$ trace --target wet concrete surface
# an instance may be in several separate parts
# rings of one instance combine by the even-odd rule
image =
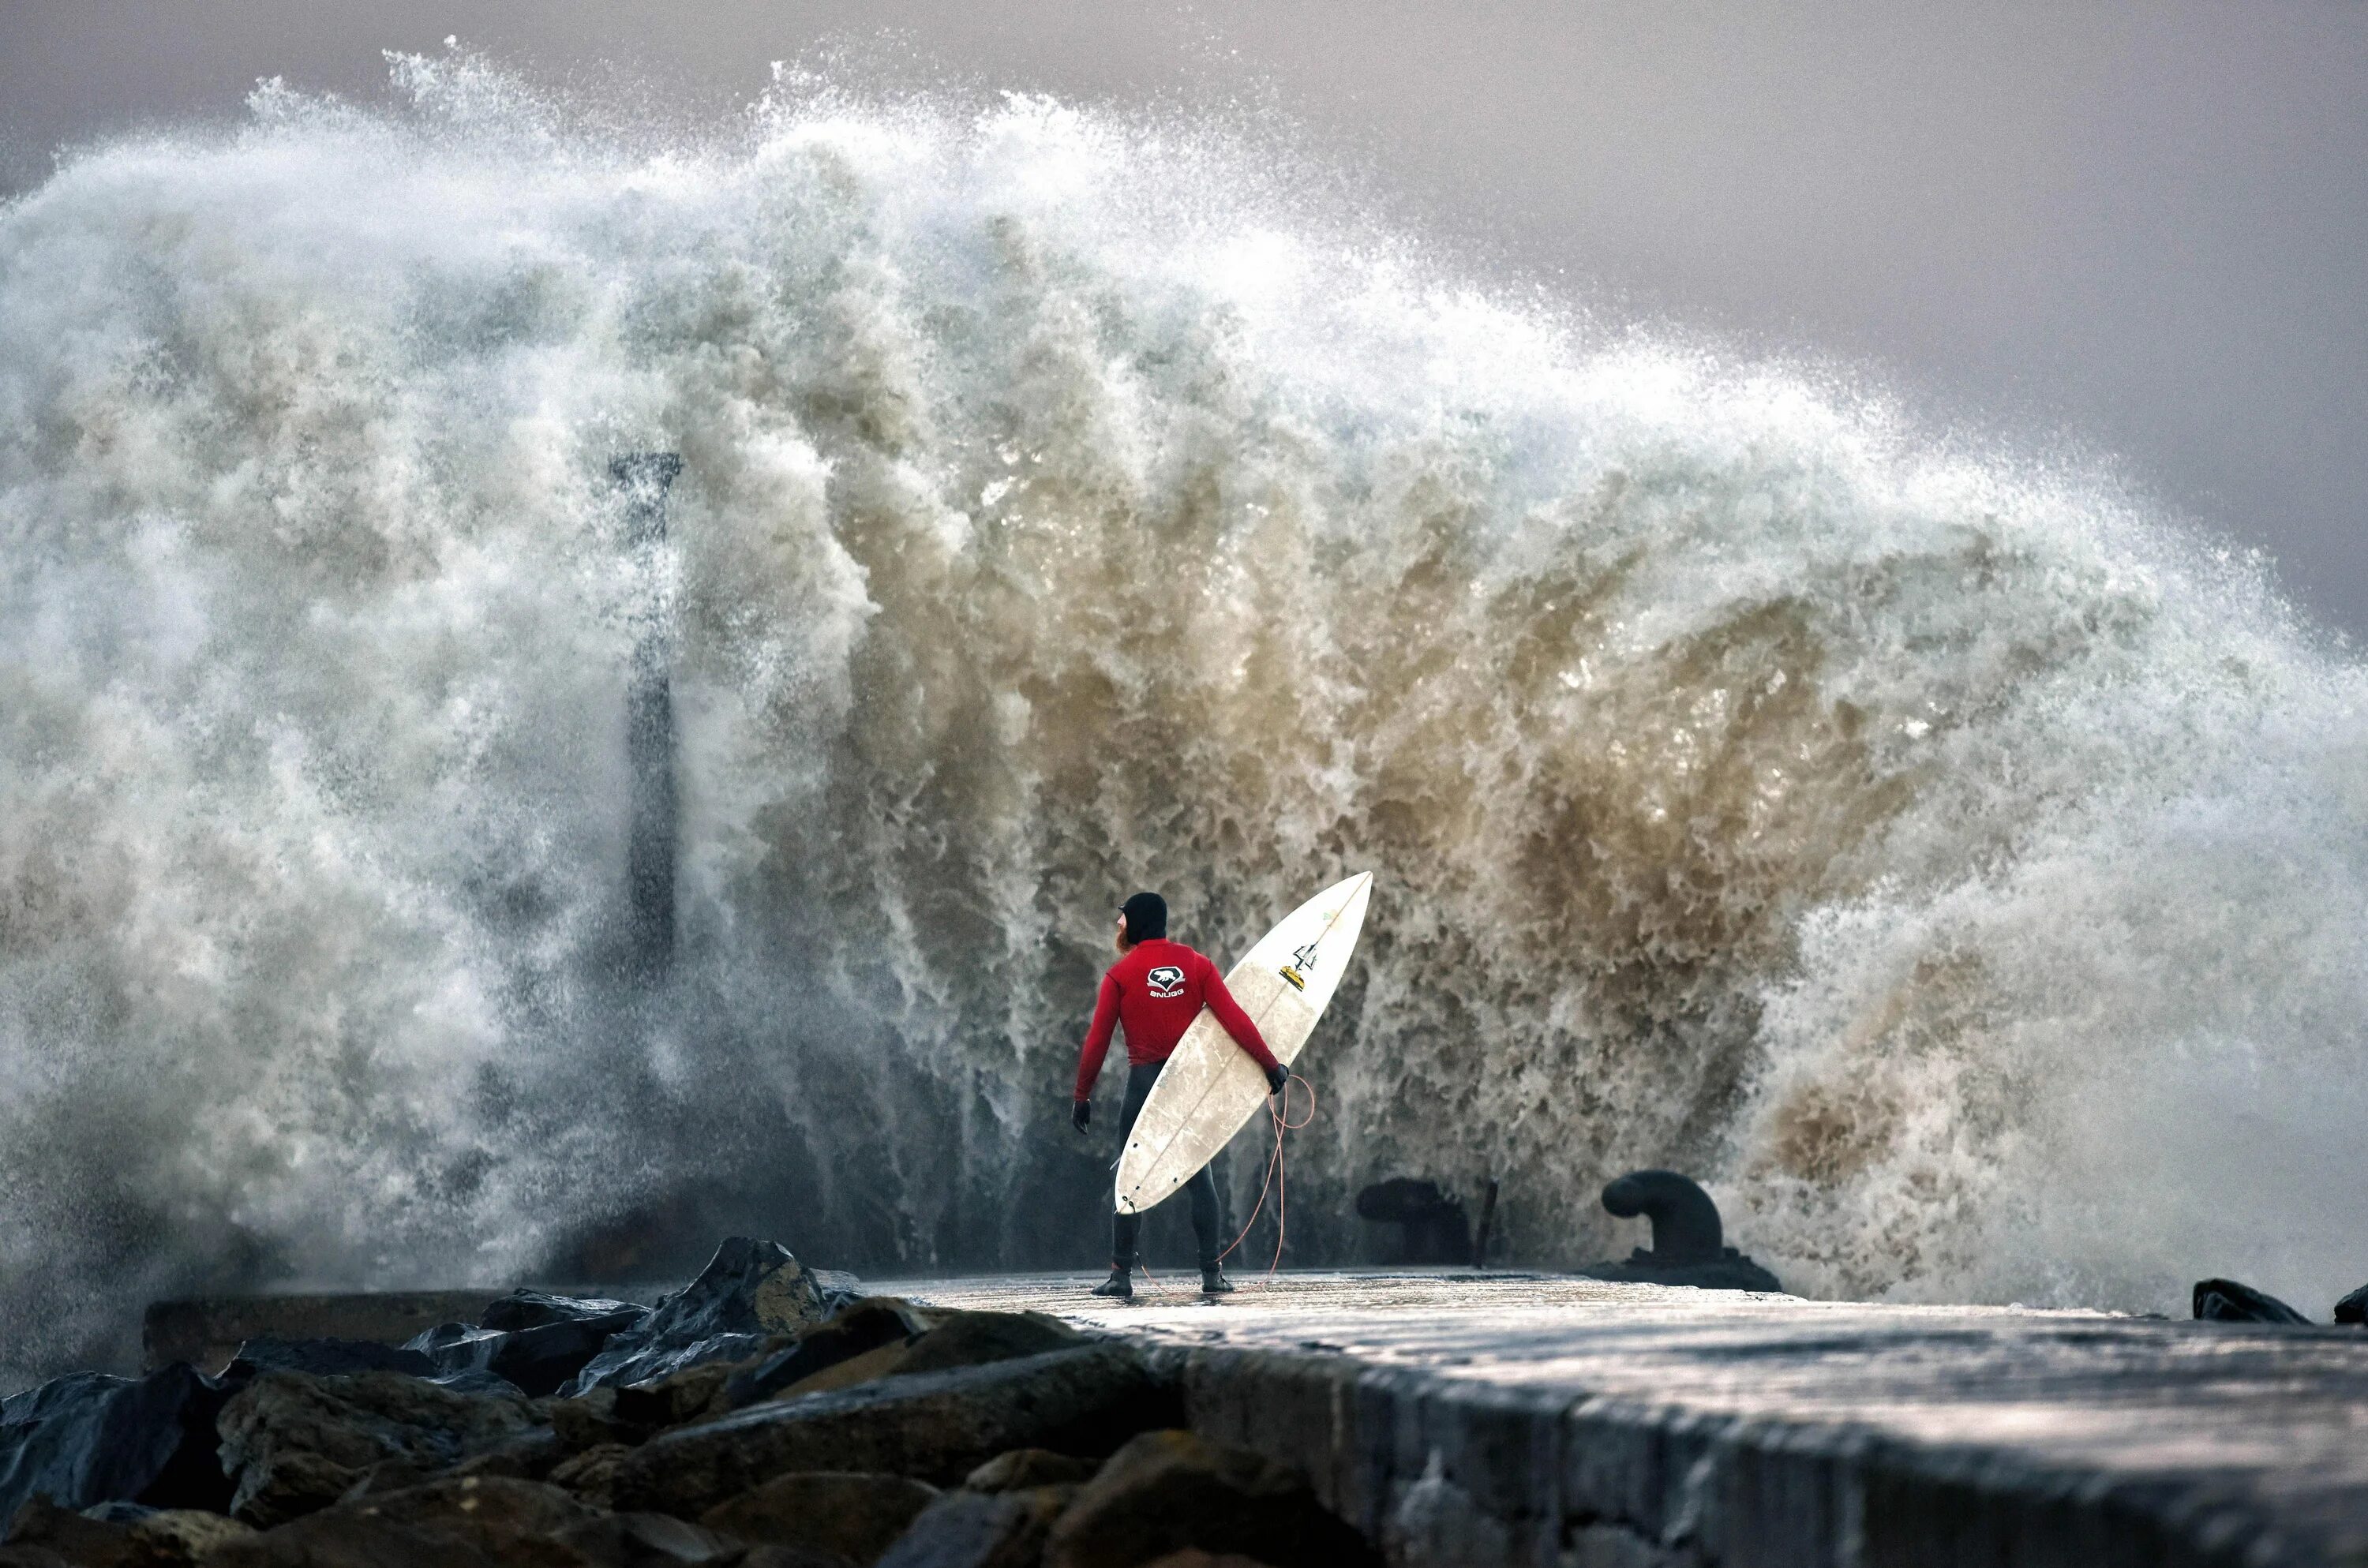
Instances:
[[[1144,1339],[1185,1369],[1194,1426],[1301,1462],[1343,1512],[1386,1540],[1397,1562],[1687,1563],[2368,1563],[2368,1331],[2177,1322],[2089,1312],[1852,1304],[1507,1273],[1406,1270],[1245,1276],[1238,1295],[1204,1304],[1187,1276],[1155,1280],[1132,1305],[1092,1299],[1093,1275],[867,1282],[948,1305],[1036,1310]]]

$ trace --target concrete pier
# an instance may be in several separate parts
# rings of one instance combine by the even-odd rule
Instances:
[[[1884,1307],[1533,1276],[1435,1272],[1246,1276],[1237,1297],[1204,1306],[1182,1277],[1120,1306],[1087,1295],[1097,1276],[866,1282],[949,1305],[1038,1310],[1147,1340],[1182,1373],[1196,1429],[1301,1465],[1335,1508],[1370,1532],[1399,1565],[1521,1563],[1545,1568],[1803,1568],[1831,1563],[1884,1568],[2108,1568],[2368,1563],[2368,1333],[2355,1328],[2269,1328],[2008,1308]]]

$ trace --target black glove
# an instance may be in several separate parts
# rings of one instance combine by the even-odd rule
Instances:
[[[1083,1099],[1074,1101],[1072,1119],[1073,1125],[1080,1134],[1087,1131],[1090,1118],[1090,1101]]]
[[[1289,1070],[1280,1063],[1267,1070],[1266,1076],[1270,1095],[1279,1095],[1282,1094],[1290,1077]]]

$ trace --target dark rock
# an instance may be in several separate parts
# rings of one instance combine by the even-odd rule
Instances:
[[[131,1533],[138,1551],[141,1568],[178,1568],[208,1562],[216,1548],[255,1535],[253,1528],[217,1513],[188,1508],[158,1511],[132,1526]]]
[[[546,1404],[554,1434],[571,1453],[604,1444],[637,1445],[649,1435],[645,1429],[622,1421],[616,1415],[617,1389],[604,1387],[575,1399],[554,1400]]]
[[[279,1370],[318,1376],[340,1376],[373,1372],[395,1372],[425,1379],[436,1377],[440,1370],[433,1360],[418,1349],[373,1342],[327,1338],[293,1340],[262,1335],[243,1343],[228,1371],[233,1374]],[[450,1325],[466,1331],[467,1324]]]
[[[7,1538],[9,1547],[28,1553],[46,1553],[51,1561],[88,1568],[188,1568],[222,1543],[254,1535],[248,1527],[217,1514],[199,1510],[161,1510],[131,1505],[108,1505],[76,1515],[37,1498],[18,1512]]]
[[[593,1506],[606,1507],[612,1506],[615,1483],[620,1469],[632,1449],[621,1443],[606,1443],[590,1448],[565,1460],[548,1473],[548,1481]]]
[[[240,1384],[264,1370],[282,1370],[318,1376],[355,1375],[366,1372],[391,1372],[417,1377],[460,1393],[517,1393],[522,1391],[509,1381],[474,1364],[465,1352],[445,1351],[446,1363],[419,1347],[437,1335],[448,1335],[447,1341],[479,1336],[469,1324],[441,1325],[416,1337],[409,1346],[394,1346],[373,1342],[334,1339],[289,1340],[263,1337],[245,1341],[223,1375],[226,1381]]]
[[[1634,1249],[1626,1261],[1598,1261],[1576,1271],[1583,1277],[1616,1281],[1781,1293],[1783,1288],[1773,1274],[1723,1241],[1723,1227],[1714,1203],[1697,1183],[1677,1172],[1645,1170],[1627,1174],[1606,1186],[1600,1199],[1608,1211],[1623,1218],[1645,1214],[1653,1225],[1653,1247]]]
[[[2192,1310],[2195,1320],[2288,1324],[2308,1324],[2311,1320],[2279,1299],[2236,1281],[2213,1278],[2196,1282],[2192,1291]]]
[[[1322,1507],[1300,1472],[1247,1450],[1212,1444],[1187,1431],[1165,1430],[1140,1435],[1114,1454],[1053,1525],[1045,1547],[1044,1568],[1131,1568],[1184,1548],[1253,1555],[1276,1568],[1337,1568],[1381,1562],[1377,1552],[1346,1523]]]
[[[848,1271],[811,1268],[807,1271],[821,1294],[825,1318],[836,1315],[868,1297],[858,1277]]]
[[[772,1397],[787,1399],[854,1387],[884,1377],[899,1369],[913,1349],[912,1342],[885,1345],[826,1368],[787,1387]]]
[[[894,1369],[894,1376],[911,1376],[1043,1354],[1075,1346],[1085,1342],[1084,1335],[1055,1318],[1041,1312],[962,1312],[951,1314],[915,1343]]]
[[[0,1403],[0,1518],[12,1517],[19,1507],[36,1495],[72,1510],[118,1499],[163,1507],[221,1508],[231,1490],[215,1455],[215,1419],[231,1395],[232,1386],[176,1364],[135,1381],[91,1373],[74,1373]]]
[[[939,1495],[935,1487],[898,1475],[846,1471],[786,1473],[708,1510],[699,1520],[704,1528],[753,1543],[785,1545],[836,1553],[860,1565],[872,1563]]]
[[[762,1358],[751,1358],[738,1362],[709,1362],[656,1381],[618,1387],[613,1414],[619,1421],[647,1432],[680,1424],[730,1408],[722,1402],[728,1381],[756,1366]]]
[[[1023,1490],[1044,1486],[1080,1484],[1090,1478],[1098,1467],[1093,1462],[1045,1449],[1030,1448],[1010,1450],[974,1469],[961,1483],[967,1490],[984,1492]]]
[[[552,1428],[533,1428],[479,1450],[450,1469],[453,1476],[482,1475],[536,1481],[545,1480],[552,1470],[576,1451]]]
[[[965,1490],[946,1494],[926,1509],[878,1561],[877,1568],[1034,1568],[1042,1561],[1045,1540],[1073,1489],[1051,1487],[988,1494]]]
[[[438,1375],[448,1377],[472,1372],[497,1377],[533,1398],[555,1393],[605,1348],[615,1335],[637,1326],[648,1317],[650,1309],[627,1303],[586,1301],[519,1291],[486,1309],[506,1321],[541,1318],[513,1329],[456,1324],[439,1325],[414,1338],[403,1348],[425,1355]],[[606,1307],[608,1312],[586,1311],[572,1316],[553,1315],[564,1309]]]
[[[582,1371],[608,1345],[615,1335],[636,1326],[646,1315],[646,1310],[637,1308],[607,1315],[554,1323],[512,1332],[495,1348],[483,1369],[515,1384],[532,1397],[540,1397],[555,1392]]]
[[[2339,1300],[2334,1308],[2333,1320],[2336,1324],[2359,1324],[2368,1322],[2368,1285],[2364,1285]]]
[[[143,1317],[143,1369],[154,1370],[181,1360],[219,1376],[245,1341],[267,1336],[293,1340],[333,1338],[395,1345],[438,1323],[474,1316],[484,1300],[482,1291],[432,1291],[212,1297],[151,1303]]]
[[[848,1559],[835,1554],[805,1549],[775,1545],[759,1545],[748,1549],[746,1556],[739,1561],[738,1568],[855,1568]]]
[[[1235,1553],[1213,1553],[1197,1549],[1187,1549],[1159,1557],[1144,1568],[1270,1568],[1255,1558]]]
[[[867,1301],[801,1337],[800,1341],[732,1378],[715,1409],[718,1414],[766,1398],[817,1392],[853,1386],[878,1377],[925,1373],[1046,1352],[1083,1343],[1083,1335],[1042,1313],[977,1312],[926,1313],[905,1302]]]
[[[537,1424],[533,1409],[518,1395],[463,1395],[418,1379],[387,1371],[324,1378],[289,1372],[267,1372],[230,1401],[219,1418],[221,1464],[234,1484],[227,1512],[266,1528],[332,1503],[385,1460],[399,1460],[424,1470],[440,1469],[519,1435]]]
[[[18,1509],[6,1535],[9,1547],[49,1552],[57,1561],[95,1568],[183,1568],[223,1542],[255,1533],[237,1520],[198,1509],[154,1509],[131,1502],[110,1502],[74,1514],[40,1496]]]
[[[324,1508],[263,1533],[216,1547],[207,1556],[205,1568],[490,1568],[520,1563],[564,1564],[605,1561],[546,1545],[575,1527],[594,1524],[600,1517],[557,1488],[508,1479],[472,1477],[436,1483]]]
[[[18,1509],[9,1523],[6,1540],[8,1547],[43,1548],[69,1562],[97,1568],[117,1568],[132,1563],[139,1552],[129,1522],[99,1521],[37,1496]]]
[[[827,1321],[802,1332],[794,1343],[729,1380],[724,1397],[727,1407],[735,1409],[769,1398],[823,1371],[884,1346],[906,1344],[934,1327],[944,1316],[897,1298],[867,1298],[855,1302]]]
[[[827,1318],[833,1296],[832,1288],[777,1243],[736,1237],[726,1240],[699,1277],[682,1291],[663,1301],[632,1328],[613,1335],[602,1351],[560,1390],[565,1395],[579,1395],[598,1386],[650,1381],[704,1361],[740,1359],[759,1353],[769,1336],[791,1334]]]
[[[1382,1261],[1391,1264],[1468,1264],[1473,1255],[1471,1233],[1463,1204],[1441,1190],[1435,1182],[1396,1176],[1367,1187],[1359,1191],[1354,1206],[1360,1219],[1402,1227],[1396,1246]]]
[[[608,1568],[667,1568],[671,1565],[737,1565],[745,1562],[746,1549],[741,1541],[664,1515],[626,1513],[602,1516],[564,1528],[552,1538],[555,1544],[577,1561]]]
[[[563,1324],[603,1320],[628,1314],[644,1318],[652,1309],[635,1303],[609,1299],[565,1297],[520,1289],[486,1305],[476,1321],[481,1328],[504,1332],[518,1332]]]
[[[1014,1448],[1040,1447],[1088,1455],[1108,1454],[1133,1433],[1180,1420],[1180,1401],[1172,1384],[1155,1377],[1135,1351],[1119,1345],[1099,1344],[977,1367],[888,1379],[841,1391],[769,1403],[655,1437],[627,1459],[616,1483],[619,1506],[693,1516],[789,1471],[855,1470],[908,1474],[941,1485],[952,1484],[988,1459]]]
[[[604,1386],[652,1386],[682,1372],[717,1363],[732,1367],[754,1363],[790,1344],[788,1336],[775,1334],[734,1333],[715,1335],[680,1346],[654,1346],[619,1355],[614,1343],[561,1390],[564,1398]]]

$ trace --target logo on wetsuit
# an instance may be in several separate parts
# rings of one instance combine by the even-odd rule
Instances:
[[[1146,976],[1148,989],[1153,997],[1172,998],[1180,994],[1184,986],[1185,973],[1178,966],[1164,965],[1151,969]]]

